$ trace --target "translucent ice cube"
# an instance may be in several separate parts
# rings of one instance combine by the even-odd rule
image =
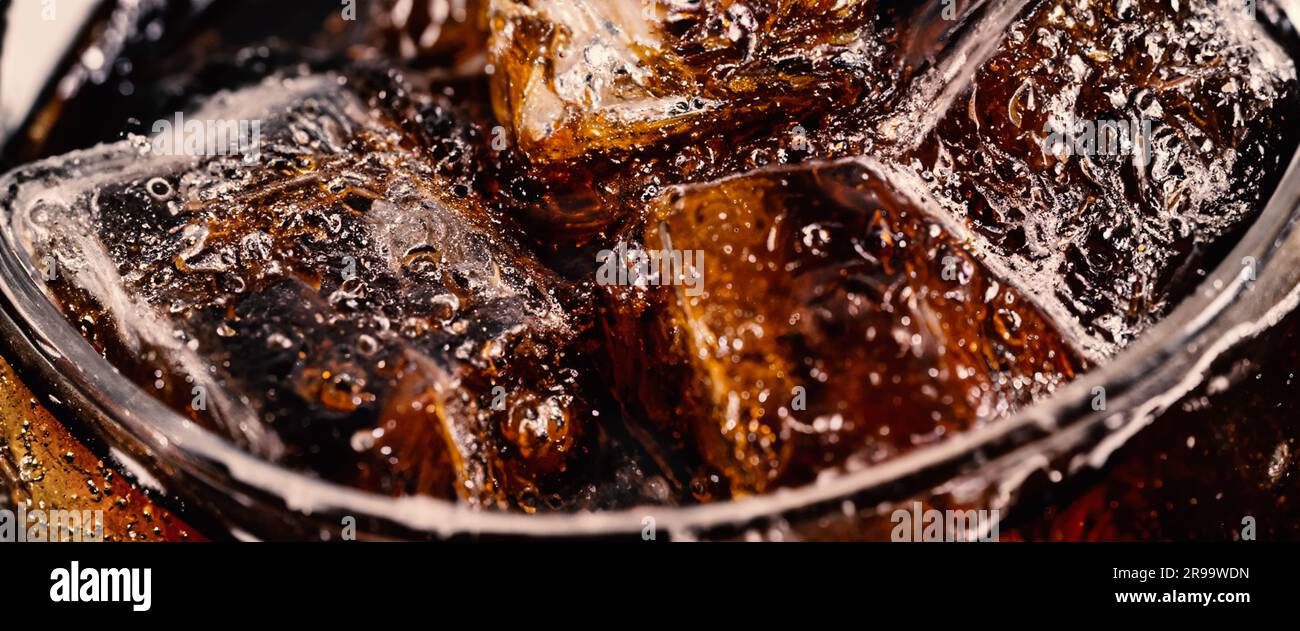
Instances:
[[[180,120],[256,123],[257,141],[221,147],[183,133],[168,147],[157,134],[65,155],[19,169],[4,178],[4,202],[51,296],[108,358],[147,390],[256,451],[332,478],[395,494],[417,493],[459,498],[474,505],[534,508],[565,479],[573,456],[589,456],[597,432],[584,430],[592,413],[571,350],[578,329],[560,301],[565,287],[514,242],[508,223],[490,213],[474,192],[477,131],[461,123],[449,103],[390,80],[358,73],[270,78],[253,88],[216,95]]]
[[[629,237],[639,252],[661,252],[647,268],[661,273],[640,274],[637,255],[619,255],[631,272],[606,285],[611,300],[607,336],[615,357],[614,378],[625,406],[650,423],[653,447],[668,469],[701,500],[762,492],[775,486],[808,482],[835,465],[873,463],[1014,410],[1070,379],[1082,365],[1042,313],[973,257],[922,199],[890,184],[886,167],[865,159],[759,171],[733,178],[670,190],[656,205],[647,228]],[[675,251],[698,273],[680,273],[663,265]]]

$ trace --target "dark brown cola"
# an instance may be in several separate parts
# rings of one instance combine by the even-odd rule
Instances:
[[[760,167],[869,153],[875,141],[870,132],[898,101],[907,82],[947,47],[971,11],[971,3],[812,0],[745,2],[717,1],[685,3],[660,0],[601,2],[499,0],[489,3],[491,90],[496,122],[509,147],[500,153],[504,197],[546,243],[582,243],[608,235],[623,223],[640,221],[644,205],[670,185],[707,180]]]
[[[704,250],[704,296],[688,298],[679,287],[617,292],[610,347],[624,366],[620,395],[639,417],[669,434],[655,449],[702,496],[760,491],[769,485],[807,483],[820,469],[876,462],[909,447],[1016,409],[1121,347],[1186,293],[1253,216],[1294,149],[1295,68],[1263,23],[1230,8],[1191,2],[1178,9],[1129,7],[1118,14],[1036,2],[1021,13],[980,13],[972,30],[1000,26],[980,57],[979,47],[942,51],[929,73],[918,76],[884,116],[858,112],[882,158],[875,169],[845,176],[846,167],[764,170],[670,190],[652,202],[643,228],[628,239],[648,251],[667,247]],[[938,274],[906,273],[907,309],[873,303],[823,277],[802,277],[801,248],[840,241],[842,266],[886,260],[860,245],[867,227],[840,216],[822,217],[823,196],[852,218],[882,206],[932,218],[934,234],[961,245],[962,262],[1016,299],[1014,310],[973,318],[974,299],[925,300],[926,290],[952,298],[927,282]],[[1036,345],[1015,348],[1017,362],[972,370],[969,363],[949,364],[965,343],[997,348],[1005,320],[1028,326]],[[953,375],[989,378],[1000,402],[989,407],[942,392]],[[790,406],[793,386],[816,387],[817,407],[800,416]],[[883,229],[900,242],[916,244],[918,235],[904,224]],[[1055,156],[1051,133],[1068,130],[1069,155]],[[934,343],[926,331],[964,331],[956,340]],[[974,78],[940,80],[953,64],[963,66]],[[859,181],[876,183],[872,195],[845,193]],[[1192,72],[1184,63],[1197,58],[1222,62]],[[761,273],[768,266],[787,284],[773,286]],[[947,254],[912,254],[934,266]],[[1053,118],[1092,123],[1077,127],[1052,125]],[[839,291],[850,298],[818,303]],[[878,340],[881,329],[898,333]]]
[[[190,120],[234,120],[237,113],[259,123],[261,135],[234,155],[190,156],[141,137],[27,167],[11,175],[9,204],[27,229],[34,258],[46,267],[52,296],[106,356],[150,392],[262,455],[384,493],[456,497],[479,506],[568,507],[573,498],[553,496],[580,488],[566,476],[601,463],[599,409],[590,402],[591,380],[573,354],[579,323],[562,302],[568,288],[518,246],[472,191],[477,156],[475,136],[445,99],[411,93],[380,75],[320,75],[272,77],[258,86],[216,97]]]
[[[26,164],[5,175],[0,193],[38,280],[74,327],[140,389],[255,454],[329,480],[390,495],[429,495],[483,508],[535,511],[717,501],[764,493],[879,464],[1022,410],[1121,350],[1181,300],[1255,218],[1295,148],[1296,72],[1275,5],[1262,1],[1255,17],[1222,3],[898,2],[883,0],[474,0],[358,2],[355,20],[325,0],[290,10],[229,1],[201,11],[169,4],[138,19],[166,24],[165,38],[129,33],[122,59],[37,118],[83,120],[87,128],[33,126],[9,156]]]
[[[1030,3],[1026,11],[1008,24],[1002,40],[986,61],[970,68],[974,80],[945,100],[921,91],[925,108],[889,130],[899,158],[925,180],[946,211],[969,226],[981,244],[1043,304],[1092,358],[1110,356],[1170,309],[1217,263],[1261,207],[1295,150],[1296,70],[1289,52],[1270,36],[1265,3],[1254,14],[1241,4],[1193,0],[1177,3]]]
[[[609,341],[621,395],[649,424],[659,455],[700,500],[760,493],[772,487],[812,482],[823,469],[843,465],[862,468],[1008,413],[1071,379],[1083,366],[1042,313],[1013,288],[991,274],[943,225],[943,220],[894,187],[883,167],[863,159],[765,171],[675,191],[661,200],[634,242],[651,252],[682,252],[691,268],[673,276],[664,263],[646,284],[611,285]]]

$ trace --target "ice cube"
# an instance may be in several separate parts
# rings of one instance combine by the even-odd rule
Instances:
[[[822,471],[845,463],[870,464],[966,429],[1024,405],[1071,378],[1083,366],[1046,317],[1013,288],[989,272],[930,208],[924,194],[891,185],[888,167],[866,158],[763,170],[714,182],[671,189],[655,203],[648,226],[629,236],[628,253],[611,258],[628,273],[598,276],[610,298],[606,321],[615,383],[624,406],[652,426],[646,436],[666,469],[703,500],[758,493],[777,486],[810,482]]]
[[[599,432],[586,429],[594,410],[584,389],[587,378],[572,352],[579,326],[561,301],[568,289],[514,241],[508,221],[491,213],[474,191],[479,132],[463,123],[450,103],[390,78],[359,72],[270,78],[254,88],[220,94],[178,120],[255,122],[260,137],[213,153],[210,137],[179,135],[169,148],[157,135],[93,148],[27,166],[4,177],[4,199],[39,275],[42,261],[52,262],[51,296],[107,356],[143,388],[256,451],[333,479],[391,493],[457,497],[475,506],[538,508],[555,489],[572,487],[569,464],[577,456],[591,461]]]
[[[1296,72],[1288,53],[1270,36],[1262,8],[1258,18],[1238,4],[1188,0],[1172,3],[1034,3],[1009,25],[1001,42],[950,103],[935,103],[930,93],[882,127],[882,138],[897,134],[893,150],[925,180],[946,211],[965,219],[979,238],[977,247],[994,254],[987,260],[1056,317],[1069,337],[1094,360],[1111,355],[1176,304],[1222,256],[1261,207],[1295,148]]]
[[[858,117],[891,101],[907,71],[927,58],[949,27],[956,25],[963,3],[929,1],[904,7],[876,0],[704,0],[696,3],[671,0],[612,0],[594,3],[570,0],[490,0],[489,13],[493,95],[498,119],[509,126],[520,149],[533,161],[554,161],[590,153],[626,151],[650,147],[671,139],[675,146],[691,146],[682,140],[709,137],[731,140],[727,154],[748,126],[767,134],[778,130],[791,137],[797,151],[808,154],[816,132],[835,125],[824,117],[837,109]]]

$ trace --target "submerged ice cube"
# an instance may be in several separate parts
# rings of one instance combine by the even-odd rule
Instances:
[[[966,220],[992,263],[1059,319],[1068,336],[1095,360],[1111,355],[1176,304],[1223,255],[1262,206],[1296,147],[1294,115],[1298,106],[1295,63],[1270,34],[1265,12],[1271,3],[1260,3],[1258,15],[1247,11],[1256,3],[1176,2],[1034,2],[1012,22],[991,56],[973,69],[974,79],[949,102],[935,103],[931,93],[881,126],[882,136],[892,137],[892,150],[923,179],[947,211]]]
[[[702,500],[763,492],[771,487],[810,482],[820,471],[850,461],[870,464],[1023,406],[1071,378],[1082,365],[1045,316],[1007,284],[988,272],[921,200],[889,184],[887,168],[866,158],[760,171],[710,183],[672,189],[657,202],[644,232],[629,237],[663,261],[676,251],[695,271],[626,276],[632,282],[608,283],[607,339],[613,354],[613,377],[624,405],[650,424],[649,439],[660,460]],[[623,261],[644,260],[628,254]]]
[[[768,131],[797,127],[793,142],[802,153],[812,131],[829,125],[822,117],[836,109],[853,111],[855,117],[878,108],[895,96],[903,76],[938,45],[945,27],[954,25],[961,3],[929,1],[907,6],[876,0],[610,0],[595,2],[568,0],[493,0],[489,3],[491,80],[497,116],[512,131],[521,151],[534,161],[553,161],[595,152],[622,152],[651,146],[670,138],[738,135],[746,126]]]
[[[460,123],[450,104],[378,75],[360,73],[274,77],[253,88],[213,96],[201,110],[181,114],[191,121],[254,121],[261,137],[213,152],[212,138],[179,134],[174,145],[140,137],[32,164],[6,176],[4,202],[54,300],[110,360],[146,390],[262,454],[330,478],[389,493],[458,497],[472,505],[532,507],[568,483],[566,472],[576,455],[591,462],[599,431],[587,428],[593,411],[572,349],[579,327],[561,302],[565,287],[512,240],[507,224],[489,213],[474,192],[477,131]]]

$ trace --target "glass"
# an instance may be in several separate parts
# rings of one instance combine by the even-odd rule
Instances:
[[[376,537],[528,536],[537,537],[641,536],[651,524],[661,538],[684,539],[747,537],[790,538],[888,537],[890,512],[915,500],[927,505],[1013,511],[1025,481],[1037,475],[1056,481],[1086,467],[1101,466],[1107,456],[1203,380],[1209,363],[1240,341],[1265,332],[1300,301],[1300,238],[1293,229],[1300,216],[1300,169],[1295,158],[1261,214],[1221,264],[1175,310],[1110,361],[1086,373],[1039,404],[869,468],[742,500],[686,507],[643,507],[593,513],[526,515],[474,510],[464,505],[426,497],[386,497],[334,484],[264,461],[174,412],[121,375],[80,336],[33,281],[37,267],[20,248],[8,216],[0,217],[0,331],[9,346],[6,358],[38,378],[43,390],[105,442],[114,458],[131,473],[158,480],[172,493],[220,521],[234,536],[254,538],[330,538],[346,516],[355,517],[361,531]],[[1293,23],[1300,15],[1300,2],[1281,3]],[[1105,393],[1105,410],[1093,409],[1098,387]]]

